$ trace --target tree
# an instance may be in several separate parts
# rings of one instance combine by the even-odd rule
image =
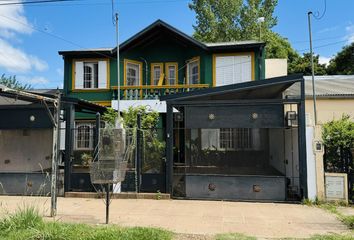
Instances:
[[[5,85],[6,87],[18,90],[31,90],[33,89],[31,85],[27,84],[23,84],[21,83],[17,80],[15,75],[13,76],[6,77],[5,74],[2,74],[0,78],[0,84]]]
[[[330,62],[328,66],[328,74],[334,75],[336,74],[340,74],[347,75],[354,74],[354,41],[353,43],[347,46],[343,47],[343,49],[339,52],[337,54]]]
[[[189,5],[190,9],[196,12],[197,24],[193,26],[195,32],[193,36],[198,40],[204,42],[222,42],[248,40],[260,40],[266,42],[266,58],[288,58],[290,62],[299,56],[291,46],[288,40],[271,30],[277,23],[277,19],[273,14],[278,1],[274,0],[194,0]],[[264,17],[264,22],[258,22],[259,17]]]
[[[312,75],[311,64],[311,54],[309,53],[304,53],[304,55],[299,57],[295,57],[292,61],[289,61],[288,72],[289,74],[298,73],[302,73],[305,75]],[[315,75],[326,75],[327,73],[325,64],[320,64],[319,61],[319,55],[314,55],[313,62],[314,60],[314,71]]]

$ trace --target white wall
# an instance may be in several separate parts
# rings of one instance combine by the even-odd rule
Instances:
[[[39,130],[30,129],[28,130],[0,130],[0,172],[27,172],[40,171],[51,167],[52,143],[52,129],[37,129]]]
[[[282,76],[286,76],[288,74],[287,69],[287,59],[265,59],[265,78],[270,78]]]
[[[317,195],[316,174],[316,160],[313,147],[314,147],[313,140],[314,142],[314,128],[312,127],[306,127],[306,142],[307,162],[307,180],[308,194],[308,198],[314,201]]]

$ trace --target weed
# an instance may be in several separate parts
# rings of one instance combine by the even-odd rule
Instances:
[[[161,200],[162,199],[162,195],[160,190],[157,190],[156,196],[156,200]]]
[[[235,233],[230,233],[226,234],[220,234],[216,235],[215,239],[218,240],[256,240],[257,238],[244,235],[245,234]]]

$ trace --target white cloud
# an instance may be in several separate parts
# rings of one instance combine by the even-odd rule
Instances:
[[[321,64],[325,64],[327,66],[329,63],[331,59],[330,57],[326,57],[320,56],[319,59],[319,63]]]
[[[24,83],[33,85],[38,84],[45,84],[49,83],[49,80],[44,77],[40,76],[34,76],[32,77],[20,75],[18,76],[17,77],[17,78],[19,81]]]
[[[354,24],[351,24],[347,26],[346,29],[347,34],[346,37],[347,43],[350,44],[353,42],[354,42]]]
[[[27,19],[24,13],[24,9],[22,5],[4,5],[0,7],[0,67],[1,67],[12,73],[21,73],[31,71],[31,70],[44,71],[48,68],[48,64],[44,61],[35,56],[29,54],[15,46],[15,42],[16,44],[23,42],[17,38],[18,34],[30,34],[33,32],[32,25]],[[3,3],[11,2],[12,1],[6,0],[1,2]]]
[[[45,61],[41,60],[35,56],[29,55],[24,52],[23,51],[12,46],[6,41],[2,39],[0,39],[0,67],[4,67],[7,71],[15,73],[18,72],[27,72],[33,69],[37,70],[38,71],[43,71],[49,68]]]
[[[0,36],[8,38],[10,37],[14,37],[14,33],[29,34],[33,32],[32,26],[27,19],[24,14],[24,9],[22,5],[5,5],[0,7]],[[2,3],[10,2],[12,1],[2,1]]]

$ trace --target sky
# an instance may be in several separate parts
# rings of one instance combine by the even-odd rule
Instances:
[[[193,26],[196,22],[195,15],[188,7],[189,0],[114,0],[113,10],[111,0],[77,0],[72,2],[67,2],[4,6],[0,6],[0,73],[9,76],[15,75],[20,82],[27,84],[31,84],[33,88],[50,88],[63,87],[63,60],[57,51],[68,50],[107,47],[115,47],[115,27],[112,20],[114,12],[119,11],[120,42],[122,42],[158,19],[162,20],[190,35],[193,35]],[[354,0],[280,0],[274,14],[278,19],[278,24],[272,29],[288,39],[296,50],[300,53],[309,51],[307,12],[312,11],[316,17],[323,17],[319,20],[312,18],[313,45],[315,54],[319,54],[321,63],[327,63],[344,46],[354,41]],[[0,3],[13,2],[19,0],[2,0]]]

